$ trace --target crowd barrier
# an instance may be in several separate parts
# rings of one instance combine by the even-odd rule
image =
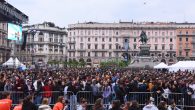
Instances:
[[[150,92],[131,92],[127,94],[126,94],[122,97],[119,96],[122,94],[117,94],[111,93],[110,96],[106,97],[102,97],[103,92],[94,93],[89,91],[80,91],[76,93],[70,92],[72,91],[62,92],[56,91],[48,92],[32,93],[14,92],[12,90],[11,94],[11,98],[13,101],[13,105],[17,105],[19,99],[23,99],[28,95],[33,95],[34,97],[34,103],[38,105],[42,103],[41,102],[42,98],[46,97],[49,98],[49,102],[52,107],[57,101],[59,95],[60,96],[64,96],[67,101],[69,102],[69,106],[72,110],[78,106],[80,102],[81,98],[85,98],[87,101],[89,106],[93,106],[96,100],[96,99],[101,98],[103,99],[104,106],[108,108],[108,107],[112,102],[114,100],[119,100],[122,102],[131,101],[136,100],[142,108],[145,105],[146,101],[151,100],[152,100],[154,104],[158,106],[161,100],[162,101],[166,101],[168,105],[170,104],[171,100],[174,100],[176,103],[177,107],[182,108],[180,109],[187,108],[195,108],[195,97],[192,97],[192,95],[190,95],[179,93],[170,93],[164,94],[166,93],[161,94]],[[3,95],[0,95],[0,99],[1,97]],[[2,93],[1,91],[0,94]]]

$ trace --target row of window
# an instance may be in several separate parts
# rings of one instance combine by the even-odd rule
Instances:
[[[120,49],[123,48],[119,45],[115,45],[115,49]],[[84,43],[80,43],[80,49],[84,49]],[[98,46],[98,44],[94,44],[94,49],[99,49]],[[87,49],[91,49],[91,44],[87,44]],[[101,49],[105,49],[105,44],[101,44]],[[108,44],[108,49],[112,49],[112,44]],[[137,45],[135,43],[133,46],[133,49],[137,49]],[[155,44],[155,50],[158,50],[158,46],[159,45]],[[165,50],[165,44],[162,45],[162,50]],[[170,50],[173,50],[173,45],[170,45]],[[71,50],[71,47],[70,48]]]
[[[94,55],[93,56],[96,57],[106,57],[106,52],[103,52],[99,53],[101,52],[97,53],[99,52],[94,52]],[[69,57],[75,57],[75,52],[69,52]],[[79,57],[84,57],[85,55],[85,53],[84,52],[80,52]],[[87,56],[90,57],[93,55],[90,53],[92,52],[87,52]],[[108,57],[113,57],[112,54],[112,52],[109,52],[108,55]],[[117,51],[115,54],[115,57],[119,57],[119,53]]]
[[[137,40],[141,38],[139,38],[134,38],[133,41],[135,42],[139,41]],[[84,41],[82,36],[80,39],[80,42],[83,42]],[[92,38],[87,38],[87,41],[90,42]],[[101,38],[101,41],[104,42],[105,42],[105,38]],[[155,42],[158,42],[159,38],[155,38]],[[96,42],[98,42],[98,38],[96,36],[95,41]],[[110,39],[107,41],[112,42],[112,38],[108,38]],[[162,42],[165,42],[165,38],[162,38]],[[170,38],[170,42],[173,42],[173,38]],[[115,41],[118,42],[118,38],[115,38]],[[148,40],[149,42],[151,38],[148,38]],[[75,38],[73,38],[74,40],[72,41],[75,41]],[[68,39],[71,41],[71,38]]]
[[[82,31],[76,30],[78,31],[69,32],[69,36],[76,36],[76,32],[78,36],[79,35],[104,35],[102,36],[107,35],[119,35],[119,32],[118,31],[114,32],[111,30],[104,31],[96,30],[90,30],[92,31],[86,30]],[[146,31],[146,34],[149,36],[153,36],[151,35],[156,36],[169,36],[167,35],[171,36],[174,36],[173,32],[152,32],[154,31],[150,32],[152,31]],[[141,33],[141,31],[137,30],[139,31],[130,31],[131,35],[135,36],[139,36]]]
[[[94,32],[85,30],[86,31],[81,31],[79,32],[78,30],[78,35],[104,35],[102,36],[107,35],[108,35],[108,33],[105,31],[98,32],[97,30],[95,31]],[[76,34],[75,30],[74,32],[69,32],[69,36],[73,36],[71,35],[75,36]],[[110,35],[114,35],[112,33],[114,32],[112,31],[113,32],[109,31],[109,36]],[[115,32],[114,36],[115,35],[119,35],[119,32]],[[73,33],[73,34],[72,35],[72,33]]]

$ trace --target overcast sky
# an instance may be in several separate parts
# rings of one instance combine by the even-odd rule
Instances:
[[[6,0],[14,6],[29,16],[29,24],[34,24],[41,23],[47,21],[53,22],[57,25],[61,27],[66,27],[70,24],[81,22],[89,21],[98,22],[108,22],[110,23],[122,21],[132,21],[132,20],[136,22],[141,21],[152,21],[157,22],[155,21],[172,22],[182,22],[186,21],[191,22],[195,22],[195,0]]]

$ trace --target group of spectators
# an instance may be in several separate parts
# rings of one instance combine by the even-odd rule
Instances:
[[[18,104],[20,99],[26,99],[30,100],[28,95],[33,95],[33,104],[39,105],[47,99],[47,103],[53,105],[57,100],[59,96],[64,96],[67,105],[75,105],[79,102],[82,106],[82,100],[86,100],[87,104],[95,104],[93,108],[101,105],[100,98],[107,109],[111,103],[115,104],[112,106],[117,106],[121,107],[122,104],[124,107],[131,106],[135,106],[135,102],[137,101],[143,105],[146,101],[149,107],[152,101],[153,104],[164,105],[168,104],[168,105],[176,103],[176,104],[185,105],[189,107],[195,106],[195,76],[194,72],[187,72],[189,71],[172,73],[152,70],[143,70],[133,71],[129,69],[115,69],[85,68],[64,68],[66,69],[52,70],[28,70],[24,71],[12,70],[2,70],[0,73],[0,91],[4,91],[11,92],[11,99],[13,100],[13,104]],[[69,109],[77,108],[79,107],[69,106]],[[150,100],[152,96],[154,100]],[[119,100],[120,104],[117,104]],[[162,102],[166,102],[166,104]]]

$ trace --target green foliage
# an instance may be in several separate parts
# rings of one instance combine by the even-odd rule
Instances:
[[[85,67],[86,63],[82,57],[80,60],[79,58],[79,66],[81,67]]]
[[[121,61],[117,60],[114,60],[112,61],[101,62],[100,64],[100,67],[106,68],[110,67],[123,68],[129,65],[129,62],[124,61],[120,60]]]

